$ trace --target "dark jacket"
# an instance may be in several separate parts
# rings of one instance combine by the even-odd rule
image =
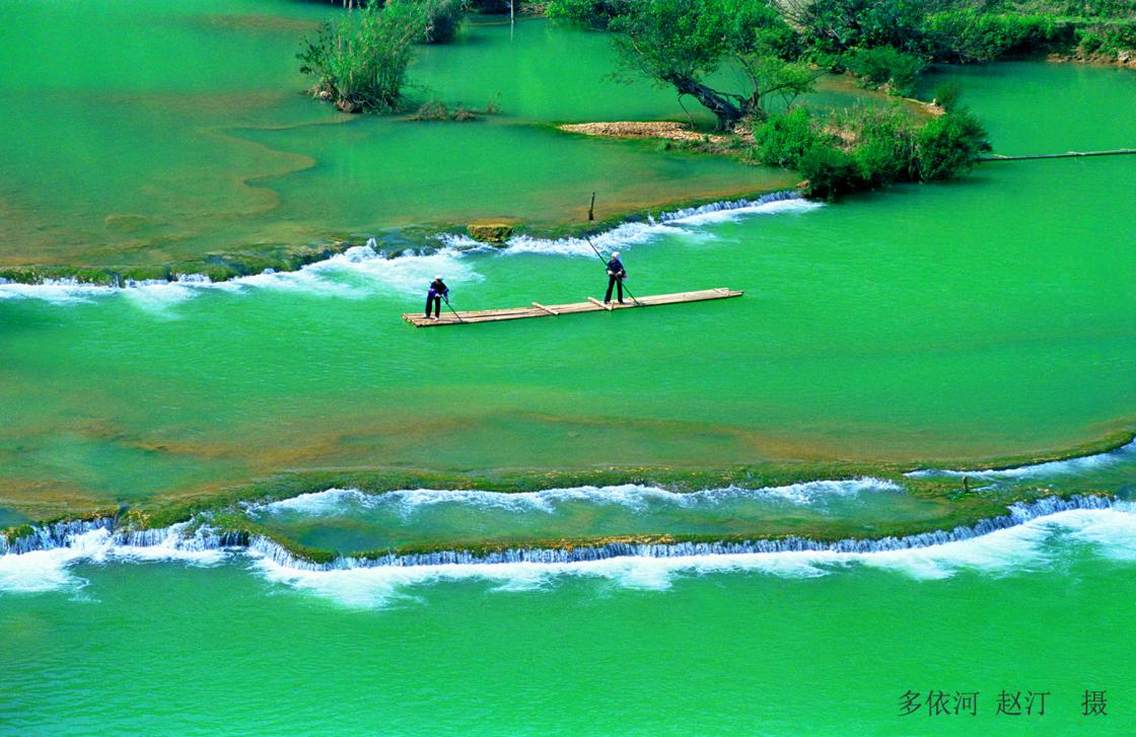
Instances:
[[[623,265],[620,260],[616,258],[613,258],[609,260],[606,268],[611,275],[619,279],[624,279],[627,275]]]
[[[449,288],[440,280],[435,280],[430,283],[428,294],[428,298],[432,298],[437,296],[448,297]]]

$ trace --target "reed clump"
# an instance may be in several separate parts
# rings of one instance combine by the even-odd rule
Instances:
[[[301,61],[300,71],[315,80],[311,91],[317,98],[333,103],[339,110],[349,113],[396,111],[400,107],[407,69],[416,43],[444,43],[452,40],[460,25],[462,8],[461,0],[394,0],[384,3],[373,2],[335,24],[325,23],[314,38],[307,39],[297,57]]]

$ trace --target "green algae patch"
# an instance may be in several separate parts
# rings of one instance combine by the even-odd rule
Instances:
[[[518,549],[568,550],[619,544],[671,545],[685,543],[742,543],[763,540],[774,542],[795,539],[802,539],[824,544],[848,540],[872,541],[970,527],[1005,514],[1009,506],[1016,503],[1029,503],[1048,497],[1067,498],[1082,494],[1066,493],[1040,486],[999,495],[962,494],[955,484],[911,482],[907,490],[915,496],[941,501],[944,514],[934,518],[913,523],[897,522],[860,526],[840,520],[816,521],[785,530],[783,526],[756,524],[746,531],[719,534],[669,533],[559,537],[540,537],[526,536],[488,541],[469,539],[398,545],[364,550],[323,548],[304,544],[286,534],[250,520],[240,512],[229,511],[210,515],[210,524],[221,532],[239,532],[246,540],[257,534],[271,540],[294,557],[320,566],[344,557],[367,561],[391,557],[453,552],[482,556]],[[1113,498],[1111,493],[1102,490],[1091,495]]]
[[[328,471],[283,474],[188,499],[157,499],[133,506],[93,509],[87,514],[44,521],[113,518],[116,527],[136,530],[159,529],[183,522],[206,524],[220,532],[236,534],[245,544],[256,535],[271,539],[296,558],[323,565],[345,555],[364,559],[445,551],[485,554],[516,548],[562,549],[618,543],[660,543],[734,542],[802,538],[824,543],[848,539],[873,540],[968,527],[1005,514],[1009,506],[1050,497],[1065,498],[1088,495],[1116,498],[1112,489],[1078,484],[1063,486],[1041,480],[1003,488],[977,486],[965,476],[926,478],[904,476],[909,467],[833,463],[829,464],[763,464],[725,469],[692,469],[665,467],[613,467],[551,472],[513,470],[477,473],[443,473],[412,469]],[[679,493],[734,486],[745,489],[759,489],[820,480],[846,480],[870,477],[895,484],[909,497],[928,503],[931,513],[919,519],[885,519],[861,520],[839,517],[828,519],[756,518],[746,527],[717,533],[692,533],[661,530],[651,533],[546,537],[522,534],[489,540],[459,536],[449,540],[395,545],[366,550],[334,549],[304,543],[249,516],[245,504],[263,504],[336,488],[379,494],[406,489],[443,489],[519,493],[586,486],[604,487],[628,484],[655,486]],[[1113,450],[1131,442],[1134,435],[1127,433],[1081,447],[1097,452]],[[10,542],[33,532],[32,524],[24,523],[2,531]],[[1047,455],[1034,459],[1040,462],[1071,459],[1079,455]]]
[[[517,222],[509,222],[502,220],[483,220],[469,223],[466,227],[467,232],[473,239],[499,246],[504,245],[508,238],[513,235]]]
[[[942,503],[942,514],[930,519],[913,522],[884,522],[866,526],[839,519],[811,521],[788,529],[781,523],[757,523],[742,532],[710,533],[659,532],[642,534],[544,537],[525,535],[489,541],[464,538],[442,541],[394,545],[362,550],[306,547],[282,531],[261,527],[261,533],[298,558],[322,564],[344,557],[372,561],[390,557],[421,555],[445,552],[465,553],[477,557],[519,549],[542,550],[568,550],[600,547],[612,544],[645,545],[671,545],[685,543],[742,543],[760,541],[806,540],[823,544],[847,540],[872,541],[971,527],[1006,514],[1010,505],[1054,497],[1063,499],[1086,494],[1056,491],[1041,486],[1018,490],[1012,493],[987,495],[963,494],[954,484],[914,482],[906,489],[914,495]],[[1114,498],[1110,492],[1099,490],[1088,495]]]
[[[1052,450],[1033,453],[1002,456],[977,461],[973,459],[937,460],[915,464],[914,469],[947,468],[962,472],[996,471],[1068,460],[1115,451],[1136,439],[1136,434],[1128,430],[1120,430],[1108,434],[1099,439],[1085,442],[1063,450]]]
[[[3,529],[0,533],[4,535],[6,540],[10,544],[21,538],[34,534],[35,530],[35,526],[25,523]]]
[[[61,265],[40,265],[5,267],[0,268],[0,280],[29,284],[71,281],[88,284],[119,287],[138,282],[175,282],[188,275],[202,275],[215,282],[272,271],[295,271],[308,264],[324,260],[362,243],[342,240],[323,244],[295,246],[270,246],[257,250],[209,253],[199,259],[171,261],[167,263],[126,267],[76,267]]]

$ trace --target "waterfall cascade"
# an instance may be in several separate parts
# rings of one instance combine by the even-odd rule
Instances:
[[[372,557],[340,556],[329,562],[319,563],[297,556],[270,538],[241,531],[219,531],[204,524],[185,522],[162,528],[145,530],[115,529],[115,519],[107,517],[85,521],[61,522],[43,526],[10,542],[0,535],[0,554],[17,555],[42,550],[69,547],[81,536],[96,530],[108,530],[112,544],[125,547],[148,547],[165,546],[179,551],[244,550],[268,558],[282,566],[303,570],[316,571],[389,566],[420,566],[466,564],[538,563],[572,563],[623,557],[671,558],[696,556],[815,551],[846,553],[867,553],[927,547],[970,539],[1021,524],[1036,518],[1074,509],[1108,509],[1113,501],[1107,497],[1091,495],[1066,498],[1048,497],[1031,502],[1011,504],[1006,514],[980,521],[974,525],[905,536],[874,539],[849,538],[833,542],[821,541],[800,537],[738,541],[657,543],[612,542],[599,545],[567,548],[514,548],[484,552],[456,550],[401,554],[394,553]]]

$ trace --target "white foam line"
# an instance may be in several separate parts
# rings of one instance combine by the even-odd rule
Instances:
[[[226,552],[222,549],[186,541],[182,534],[185,525],[181,524],[149,534],[142,545],[123,544],[120,537],[103,527],[88,530],[68,537],[65,545],[18,554],[12,553],[0,555],[0,592],[36,592],[83,586],[86,582],[72,573],[71,567],[80,563],[105,563],[109,561],[179,561],[202,566],[217,565],[225,559]]]
[[[562,559],[573,551],[528,551],[531,558],[550,557],[549,563],[539,560],[447,562],[470,554],[448,553],[396,557],[389,563],[341,559],[328,566],[299,561],[270,539],[218,536],[203,526],[186,536],[187,524],[140,532],[109,532],[110,521],[64,523],[40,530],[35,539],[45,548],[0,556],[0,592],[51,590],[83,583],[67,570],[72,563],[120,560],[182,560],[201,565],[214,565],[237,545],[253,559],[253,567],[268,579],[323,595],[352,606],[380,606],[407,595],[406,588],[443,580],[482,579],[496,582],[501,590],[522,590],[542,587],[565,575],[603,577],[633,588],[667,589],[677,575],[729,572],[758,572],[791,578],[821,576],[856,564],[899,572],[917,579],[945,578],[967,569],[999,574],[1047,564],[1054,549],[1050,541],[1062,538],[1093,546],[1100,555],[1117,560],[1136,561],[1136,504],[1083,496],[1064,501],[1052,498],[1012,507],[1009,515],[955,531],[873,541],[848,541],[832,544],[798,541],[799,549],[752,550],[745,552],[704,553],[700,550],[730,549],[731,544],[686,544],[622,547],[657,551],[657,555],[616,554],[607,558]],[[759,545],[776,548],[792,541],[759,541]],[[443,562],[416,564],[414,558],[438,559]]]
[[[91,297],[110,294],[113,289],[104,286],[81,283],[72,279],[50,280],[35,284],[25,284],[0,280],[0,300],[11,299],[37,299],[56,304],[65,304],[91,302]]]
[[[756,215],[770,215],[791,212],[807,212],[822,207],[823,203],[797,198],[763,202],[756,202],[728,208],[693,208],[689,211],[683,211],[666,220],[668,223],[699,226],[708,224],[735,220]]]
[[[1057,461],[1047,462],[1013,468],[966,471],[941,469],[925,469],[910,472],[904,475],[911,478],[963,477],[994,480],[1003,479],[1025,479],[1080,474],[1126,462],[1136,461],[1136,438],[1127,444],[1117,449],[1103,453]]]
[[[482,278],[462,258],[467,253],[529,254],[595,257],[590,245],[582,238],[544,239],[521,235],[510,238],[504,249],[490,247],[463,235],[443,234],[437,237],[443,248],[432,252],[386,257],[373,237],[366,245],[352,247],[341,253],[288,272],[271,271],[215,283],[202,274],[180,274],[172,281],[156,280],[130,281],[121,286],[94,285],[71,279],[48,280],[35,284],[13,283],[0,278],[0,299],[36,299],[55,304],[85,303],[123,293],[139,308],[163,317],[175,317],[168,308],[210,290],[237,292],[254,289],[266,289],[342,298],[362,298],[380,288],[403,294],[418,294],[434,275],[442,272],[451,284],[474,281]],[[623,223],[590,239],[598,248],[609,251],[645,243],[666,235],[695,233],[691,230],[711,223],[758,215],[806,211],[822,206],[783,191],[753,200],[725,201],[669,212],[656,219]]]
[[[410,589],[443,581],[482,580],[497,584],[497,590],[514,591],[546,588],[565,576],[604,578],[628,588],[666,590],[681,576],[729,573],[758,573],[787,578],[815,578],[858,565],[896,572],[918,580],[946,579],[968,569],[996,576],[1047,566],[1055,552],[1050,543],[1061,538],[1092,544],[1100,555],[1119,560],[1136,560],[1136,516],[1131,508],[1116,507],[1109,509],[1075,509],[1056,513],[974,538],[918,548],[870,552],[792,551],[662,557],[620,557],[600,560],[550,563],[520,562],[367,567],[329,570],[303,570],[283,564],[266,555],[256,558],[254,568],[268,580],[322,596],[352,607],[382,607],[408,597]]]
[[[582,238],[541,239],[523,235],[510,238],[501,253],[505,255],[536,254],[551,254],[570,256],[594,257],[593,244],[602,251],[608,252],[620,248],[627,248],[646,243],[667,235],[692,234],[691,228],[747,217],[792,212],[806,212],[824,205],[797,197],[788,197],[780,192],[767,198],[721,202],[665,213],[657,219],[623,223],[612,229],[593,236],[590,243]],[[464,244],[475,243],[465,236],[450,242]]]
[[[898,491],[902,488],[894,482],[868,477],[847,480],[826,480],[752,489],[733,486],[692,492],[673,492],[657,487],[630,484],[598,487],[586,486],[517,493],[464,490],[425,489],[399,490],[374,494],[354,489],[333,489],[305,494],[275,502],[246,506],[250,512],[280,513],[287,512],[315,516],[345,515],[364,508],[395,507],[405,517],[420,508],[444,504],[458,504],[520,512],[526,511],[555,512],[559,503],[584,502],[599,505],[620,505],[642,512],[651,502],[686,508],[712,505],[735,499],[777,500],[799,505],[808,505],[824,499],[883,491]]]

